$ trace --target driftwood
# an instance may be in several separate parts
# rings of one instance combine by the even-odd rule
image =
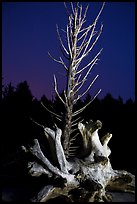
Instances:
[[[111,152],[108,146],[108,143],[113,134],[107,134],[100,140],[98,133],[98,130],[102,127],[102,123],[98,120],[96,122],[90,121],[84,125],[83,123],[78,123],[78,128],[81,134],[81,138],[79,135],[79,139],[83,139],[83,147],[81,151],[83,154],[83,158],[74,157],[73,159],[66,159],[62,145],[61,140],[62,131],[56,125],[56,129],[54,131],[49,128],[44,128],[44,132],[49,140],[50,146],[55,147],[56,159],[56,165],[53,165],[46,157],[41,150],[40,145],[37,139],[34,140],[34,146],[27,149],[23,146],[22,149],[32,154],[36,159],[37,157],[37,162],[29,162],[28,165],[29,173],[33,176],[39,176],[42,174],[46,175],[50,179],[54,178],[59,179],[58,185],[51,184],[53,185],[48,185],[41,189],[39,193],[35,197],[31,199],[32,203],[36,201],[45,202],[56,197],[63,196],[69,200],[67,201],[88,201],[92,202],[97,201],[111,201],[111,196],[107,194],[107,190],[117,190],[126,192],[130,192],[134,193],[135,189],[135,176],[130,173],[126,171],[114,170],[113,169],[110,162],[109,156]],[[85,154],[89,148],[91,150],[89,154]],[[76,195],[80,195],[77,198]]]
[[[36,201],[45,202],[58,197],[62,197],[67,201],[75,202],[76,201],[88,201],[92,202],[97,201],[111,201],[111,196],[107,194],[107,190],[117,190],[134,193],[135,189],[135,176],[128,172],[124,171],[113,170],[109,157],[111,151],[107,144],[112,137],[112,134],[108,133],[100,139],[97,131],[102,127],[102,123],[98,120],[94,123],[91,119],[88,123],[84,124],[81,121],[80,115],[91,103],[96,97],[100,93],[101,89],[96,93],[92,100],[88,102],[85,106],[78,109],[74,107],[80,99],[88,92],[98,77],[98,75],[91,81],[87,88],[82,91],[86,84],[87,79],[94,66],[99,60],[98,56],[102,53],[103,47],[87,64],[80,64],[89,54],[97,42],[102,32],[103,27],[102,23],[98,31],[96,26],[105,4],[103,2],[101,9],[91,25],[85,25],[88,6],[84,9],[78,2],[73,3],[69,2],[70,10],[65,3],[65,7],[68,15],[68,23],[65,30],[62,31],[65,33],[65,40],[63,41],[57,25],[57,32],[61,47],[62,54],[65,59],[61,57],[57,60],[49,54],[52,59],[62,65],[65,70],[65,74],[67,78],[66,89],[64,89],[64,96],[61,96],[58,91],[56,77],[54,74],[54,89],[64,108],[63,114],[50,110],[41,102],[42,106],[54,117],[56,123],[56,119],[60,121],[61,124],[59,129],[56,124],[54,129],[49,128],[39,124],[44,130],[45,135],[48,141],[51,152],[50,159],[45,156],[41,149],[38,139],[34,139],[34,144],[31,148],[21,147],[25,152],[29,152],[35,160],[28,163],[29,173],[33,176],[37,176],[45,175],[50,180],[51,178],[51,183],[42,188],[40,191],[31,201],[35,202]],[[79,149],[79,154],[76,154],[75,140],[82,141],[82,144]],[[75,130],[79,131],[79,134],[74,134]]]

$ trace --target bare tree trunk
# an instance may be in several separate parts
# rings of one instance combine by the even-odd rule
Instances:
[[[74,67],[75,67],[76,55],[76,44],[77,40],[75,35],[76,31],[76,24],[74,24],[72,35],[72,56],[68,56],[70,57],[70,63],[68,71],[68,75],[67,80],[68,78],[66,90],[67,95],[66,108],[64,124],[63,135],[63,145],[65,154],[68,158],[69,154],[69,142],[71,133],[72,125],[72,116],[73,112],[74,98],[74,91],[73,91],[75,83],[75,79],[76,71]]]

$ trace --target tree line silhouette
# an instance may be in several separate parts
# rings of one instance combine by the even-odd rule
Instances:
[[[19,173],[18,168],[20,168],[23,172],[23,164],[21,160],[22,159],[21,148],[19,148],[23,145],[28,145],[33,142],[34,137],[38,139],[42,145],[43,151],[48,155],[48,145],[46,142],[44,132],[42,128],[34,123],[31,118],[35,121],[44,126],[52,128],[55,122],[61,129],[61,125],[60,121],[56,121],[50,113],[41,105],[41,101],[51,110],[58,113],[63,113],[63,109],[62,104],[58,98],[59,97],[55,97],[54,100],[49,100],[44,94],[39,101],[35,98],[34,98],[28,85],[27,80],[18,84],[16,88],[12,86],[11,83],[3,87],[2,96],[2,107],[1,111],[2,121],[1,147],[2,153],[2,164],[4,171],[9,171],[10,166],[13,162],[13,166],[19,165],[15,172]],[[85,122],[91,120],[100,120],[103,125],[102,129],[99,132],[100,137],[108,132],[112,133],[113,136],[109,144],[111,151],[110,159],[113,169],[122,169],[135,173],[135,137],[135,102],[129,99],[124,103],[121,97],[115,100],[109,92],[103,99],[96,98],[85,110],[81,115]],[[90,94],[87,94],[84,100],[80,100],[76,108],[79,108],[91,100]]]

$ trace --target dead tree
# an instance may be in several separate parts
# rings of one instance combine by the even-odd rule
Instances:
[[[74,110],[75,105],[89,90],[98,77],[98,75],[94,78],[86,89],[80,93],[80,91],[86,83],[88,77],[92,69],[99,59],[102,49],[96,54],[92,60],[82,67],[81,62],[87,57],[94,47],[102,33],[103,25],[101,25],[99,31],[96,31],[96,26],[105,4],[104,2],[101,8],[93,23],[89,26],[85,26],[87,12],[88,10],[88,5],[85,9],[78,3],[74,4],[70,3],[71,10],[65,5],[68,16],[68,24],[65,31],[66,41],[63,41],[58,26],[57,27],[57,32],[61,47],[61,50],[65,58],[64,60],[60,57],[56,59],[49,54],[52,59],[62,65],[66,72],[67,80],[66,88],[64,91],[64,98],[58,93],[56,76],[54,74],[54,88],[57,95],[65,108],[65,114],[60,115],[50,110],[42,103],[42,104],[50,113],[63,122],[63,126],[62,130],[55,125],[54,129],[42,126],[45,134],[49,142],[54,163],[54,164],[43,154],[38,140],[34,139],[34,146],[30,148],[22,147],[25,152],[31,153],[34,157],[34,162],[28,162],[29,173],[33,176],[39,176],[43,174],[50,178],[59,178],[63,183],[63,188],[59,183],[58,187],[53,184],[45,186],[32,201],[43,201],[45,202],[56,197],[63,195],[70,201],[88,201],[92,202],[97,201],[109,201],[111,197],[106,194],[107,190],[120,190],[128,192],[134,192],[134,175],[130,174],[129,172],[113,170],[110,163],[109,156],[111,152],[108,146],[108,143],[112,136],[112,134],[108,133],[100,140],[98,133],[98,130],[102,127],[102,123],[98,119],[95,123],[91,120],[85,124],[82,123],[79,116],[101,91],[100,89],[90,102],[83,107],[75,111]],[[74,126],[78,129],[81,135],[79,137],[82,141],[83,145],[81,150],[83,157],[78,157],[74,156],[72,160],[68,157],[75,152],[74,141],[77,135],[71,136],[72,132],[74,132]],[[79,198],[76,198],[76,194],[79,194]]]
[[[97,42],[102,32],[103,26],[102,24],[98,32],[94,29],[96,29],[96,25],[103,9],[104,3],[101,9],[94,21],[90,26],[85,27],[86,18],[88,7],[83,11],[82,5],[77,4],[75,8],[71,2],[71,7],[72,13],[68,13],[70,12],[65,3],[65,5],[68,15],[68,19],[69,21],[65,31],[66,39],[67,44],[63,43],[59,30],[57,25],[57,32],[58,36],[61,46],[63,54],[67,61],[67,66],[61,57],[58,61],[49,54],[52,59],[57,62],[63,65],[65,69],[67,77],[67,85],[64,91],[65,100],[60,96],[58,92],[57,87],[56,77],[54,76],[55,91],[58,96],[65,107],[65,112],[63,120],[64,121],[63,134],[62,136],[63,140],[63,148],[66,156],[70,155],[69,154],[69,145],[70,137],[72,130],[72,126],[76,120],[76,116],[78,116],[91,102],[75,112],[73,112],[73,107],[77,102],[80,99],[88,92],[91,87],[98,77],[98,75],[96,76],[87,88],[83,93],[79,94],[80,89],[84,86],[89,74],[93,67],[97,62],[102,49],[100,50],[90,62],[83,67],[80,67],[81,63],[85,57],[87,57]],[[101,90],[99,90],[95,97],[99,94]],[[78,121],[75,123],[78,124]]]

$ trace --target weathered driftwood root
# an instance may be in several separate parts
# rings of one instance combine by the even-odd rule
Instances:
[[[41,189],[37,196],[30,201],[38,201],[45,202],[51,199],[61,196],[65,196],[70,201],[88,201],[92,202],[96,201],[101,202],[106,201],[110,201],[111,199],[110,195],[107,195],[107,190],[116,190],[135,193],[135,176],[128,172],[124,171],[117,170],[113,170],[109,158],[111,152],[108,146],[108,143],[112,136],[112,134],[107,134],[100,140],[98,133],[98,130],[102,127],[102,123],[99,121],[94,122],[90,121],[86,124],[79,123],[78,128],[81,134],[83,141],[83,146],[81,158],[79,157],[67,160],[65,156],[63,148],[61,142],[61,138],[62,132],[57,126],[55,132],[49,128],[44,128],[45,134],[49,142],[54,158],[54,165],[46,158],[41,149],[39,143],[37,139],[34,140],[34,146],[28,149],[24,147],[23,148],[26,152],[30,152],[36,159],[36,161],[28,163],[29,173],[33,176],[39,176],[42,174],[46,175],[49,178],[58,178],[61,182],[55,185],[54,184],[48,185]],[[75,195],[79,195],[78,197]]]
[[[109,182],[107,186],[107,189],[110,190],[116,190],[124,192],[135,193],[135,176],[129,172],[122,170],[114,170],[115,175]]]

